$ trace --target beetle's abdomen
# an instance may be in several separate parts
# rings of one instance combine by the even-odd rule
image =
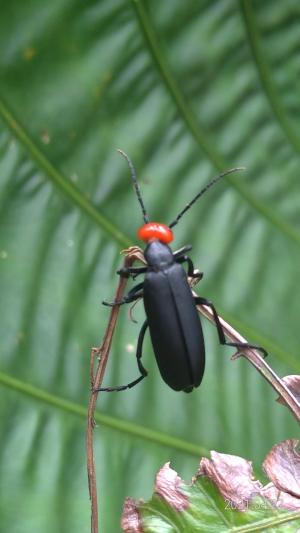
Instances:
[[[184,269],[177,262],[162,271],[154,272],[150,271],[146,275],[144,283],[144,304],[148,322],[150,334],[154,352],[161,375],[165,382],[172,388],[177,391],[199,386],[203,377],[205,362],[205,349],[201,324]]]

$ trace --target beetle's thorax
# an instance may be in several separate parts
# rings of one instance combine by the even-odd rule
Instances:
[[[147,245],[144,251],[144,255],[149,266],[150,267],[160,270],[174,263],[174,259],[172,250],[167,244],[163,243],[156,239],[152,239]]]

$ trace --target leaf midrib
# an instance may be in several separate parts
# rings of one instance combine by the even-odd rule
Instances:
[[[45,174],[66,197],[82,211],[86,213],[94,222],[100,226],[117,242],[123,247],[127,247],[131,245],[131,241],[129,237],[124,234],[105,216],[84,196],[83,192],[79,189],[58,170],[50,160],[46,157],[42,151],[26,131],[25,129],[9,109],[3,99],[0,99],[0,114],[14,135],[22,144],[27,150],[38,166]]]
[[[132,436],[144,439],[169,448],[173,448],[182,452],[198,457],[209,454],[205,448],[195,444],[158,431],[154,430],[96,411],[95,414],[95,419],[97,423]],[[52,394],[45,390],[20,380],[4,372],[0,372],[0,383],[5,386],[13,390],[17,391],[38,401],[85,419],[87,418],[87,408],[82,405],[66,399],[60,396]]]
[[[170,70],[158,44],[159,41],[151,24],[150,19],[141,1],[132,0],[132,4],[137,19],[155,66],[160,75],[161,79],[172,99],[179,115],[187,127],[196,142],[205,153],[214,166],[221,172],[230,166],[218,152],[215,148],[216,143],[213,143],[208,134],[195,119],[195,115],[189,106],[180,88]],[[285,236],[294,241],[300,246],[300,234],[289,224],[281,217],[277,215],[263,203],[256,198],[240,181],[228,176],[226,179],[231,186],[239,193],[242,198],[258,212],[270,223],[279,229]]]
[[[298,155],[300,154],[300,139],[293,127],[285,111],[275,85],[269,71],[268,65],[265,59],[260,42],[259,35],[255,19],[255,14],[251,2],[244,0],[240,0],[240,7],[248,38],[250,48],[253,60],[256,67],[262,88],[279,126],[283,132],[291,146],[294,148]]]

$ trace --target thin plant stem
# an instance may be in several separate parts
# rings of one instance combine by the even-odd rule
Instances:
[[[96,472],[94,456],[93,437],[93,432],[95,425],[95,411],[97,399],[99,393],[96,389],[100,388],[102,383],[109,355],[111,345],[116,325],[119,312],[119,306],[112,307],[107,327],[100,347],[91,349],[90,368],[90,372],[91,392],[88,407],[88,411],[86,437],[87,465],[88,481],[91,506],[91,533],[99,533],[99,527],[98,504],[96,478]],[[125,257],[123,267],[130,267],[136,259],[143,260],[139,247],[132,247],[124,251]],[[120,277],[114,300],[120,300],[124,292],[127,282],[127,278]],[[94,370],[96,357],[98,361],[96,371]]]

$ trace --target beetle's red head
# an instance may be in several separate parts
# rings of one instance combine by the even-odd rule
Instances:
[[[156,239],[165,244],[170,243],[173,239],[173,233],[169,227],[164,224],[155,222],[149,222],[140,227],[137,233],[138,238],[148,243],[152,240],[156,240]]]

